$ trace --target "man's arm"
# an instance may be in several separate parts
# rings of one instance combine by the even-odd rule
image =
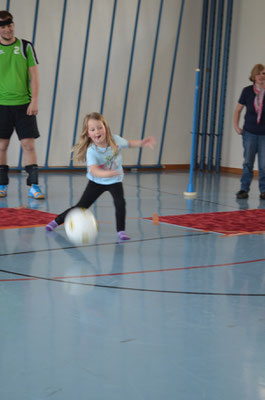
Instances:
[[[36,64],[35,66],[29,67],[30,76],[31,96],[31,101],[28,107],[27,112],[28,115],[37,115],[38,111],[38,106],[39,86],[39,80],[38,67]]]

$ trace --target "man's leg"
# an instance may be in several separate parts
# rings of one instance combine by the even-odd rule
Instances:
[[[35,138],[27,138],[25,139],[21,139],[21,145],[23,150],[23,154],[25,169],[28,174],[27,181],[27,185],[30,186],[29,193],[28,192],[29,197],[32,197],[36,199],[44,199],[45,197],[38,186],[38,171],[37,158],[35,148]]]
[[[0,165],[6,165],[7,163],[7,151],[9,144],[10,140],[8,139],[0,139]]]
[[[35,148],[35,139],[40,136],[38,130],[36,116],[34,115],[29,116],[27,113],[28,103],[20,106],[14,106],[13,111],[14,118],[15,122],[15,127],[18,137],[20,141],[23,152],[23,159],[25,167],[26,172],[28,173],[27,184],[30,188],[28,192],[28,196],[37,199],[42,199],[45,197],[41,191],[38,185],[38,171],[37,158]]]
[[[8,173],[7,156],[7,151],[9,143],[9,139],[0,139],[0,197],[6,197],[7,193],[7,186],[9,182]]]
[[[37,163],[37,158],[35,148],[35,139],[33,138],[28,138],[24,139],[21,139],[21,144],[23,151],[24,166],[31,165],[36,165]]]

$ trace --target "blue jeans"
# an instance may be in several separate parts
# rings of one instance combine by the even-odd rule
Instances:
[[[250,186],[253,176],[253,168],[256,154],[258,154],[258,159],[259,181],[259,189],[261,193],[265,192],[265,135],[256,135],[248,132],[244,130],[242,134],[244,153],[244,157],[243,170],[241,178],[241,190],[248,192],[250,188]]]

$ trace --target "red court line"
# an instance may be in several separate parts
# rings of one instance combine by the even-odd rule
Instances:
[[[37,278],[18,278],[16,279],[6,279],[0,280],[0,282],[4,282],[19,281],[25,281],[40,280]],[[51,279],[53,279],[52,277]]]
[[[96,277],[117,276],[130,275],[150,273],[161,272],[184,271],[184,270],[199,269],[210,268],[223,267],[239,265],[261,262],[265,261],[265,257],[261,259],[243,261],[230,263],[199,266],[181,267],[161,269],[156,269],[140,271],[135,271],[115,273],[99,274],[87,275],[71,276],[53,277],[48,280],[55,280],[74,279],[87,278]],[[28,278],[6,279],[0,279],[0,282],[15,281],[21,281],[38,280],[37,276],[36,277]]]
[[[20,226],[12,225],[8,226],[0,227],[0,230],[17,229],[29,228],[42,227],[46,226],[48,224],[44,223],[46,224],[42,224],[26,225]]]

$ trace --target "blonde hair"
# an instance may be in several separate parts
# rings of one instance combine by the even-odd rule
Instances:
[[[255,82],[255,78],[257,74],[258,76],[265,68],[265,66],[262,64],[256,64],[252,69],[249,78],[250,81]]]
[[[105,119],[99,112],[93,112],[87,115],[86,115],[83,121],[83,125],[81,134],[78,143],[76,143],[72,150],[73,152],[73,160],[79,162],[86,162],[86,156],[87,148],[93,143],[92,139],[88,136],[88,120],[93,119],[102,122],[105,128],[106,132],[106,138],[107,146],[111,146],[112,151],[115,156],[118,152],[118,148],[111,133],[110,127]]]

